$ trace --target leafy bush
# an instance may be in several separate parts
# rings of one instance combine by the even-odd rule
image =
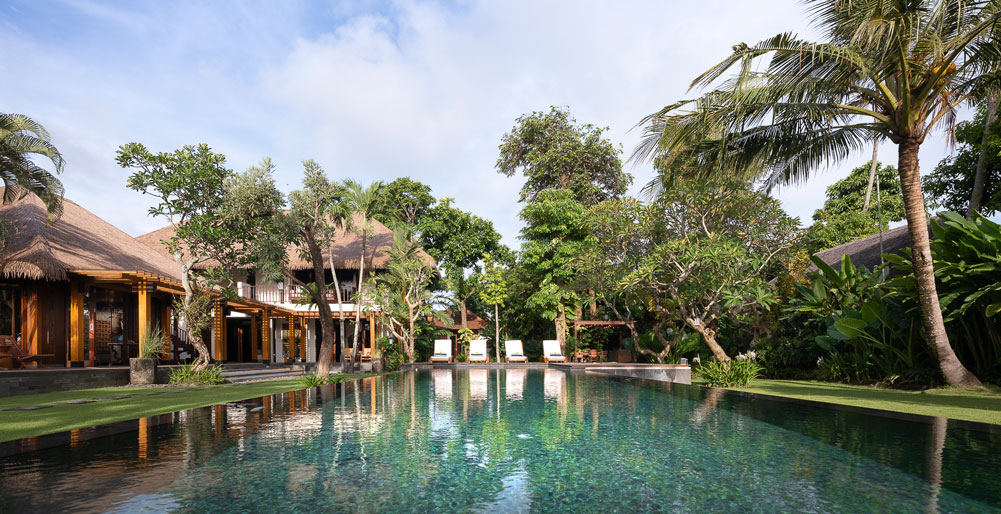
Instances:
[[[468,356],[464,353],[459,353],[456,357],[456,361],[459,362],[466,362]]]
[[[142,338],[142,343],[139,349],[139,357],[146,359],[159,359],[164,350],[165,344],[165,338],[159,327],[155,325],[148,324]]]
[[[382,337],[378,340],[378,344],[381,349],[384,361],[385,371],[397,371],[401,369],[402,363],[406,361],[406,357],[400,344],[392,342],[388,337]]]
[[[169,377],[169,383],[174,384],[203,385],[217,385],[229,382],[223,374],[223,367],[219,364],[215,364],[201,371],[193,371],[191,364],[179,366],[170,370]]]
[[[326,382],[326,379],[314,373],[310,373],[310,374],[302,376],[300,380],[305,388],[311,388],[321,386]]]
[[[754,351],[747,354],[738,354],[737,358],[728,362],[720,362],[715,359],[707,359],[704,363],[700,359],[696,361],[694,371],[704,378],[708,385],[715,387],[746,387],[750,381],[759,376],[763,369],[756,361]]]

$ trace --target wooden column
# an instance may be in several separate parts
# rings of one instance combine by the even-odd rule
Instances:
[[[151,296],[149,292],[150,285],[145,278],[140,278],[137,285],[138,317],[138,339],[140,351],[146,343],[146,334],[148,330],[152,329],[152,315]]]
[[[374,313],[369,315],[370,329],[370,340],[369,344],[370,346],[372,359],[376,357],[376,318]]]
[[[271,337],[270,314],[266,308],[262,313],[261,335],[262,343],[262,360],[269,363],[271,359]]]
[[[69,366],[84,366],[84,347],[85,331],[87,328],[84,323],[84,307],[85,299],[83,291],[83,285],[78,282],[71,282],[70,289],[70,315],[69,338],[70,347],[69,356]]]
[[[92,288],[91,291],[89,305],[89,321],[88,325],[89,339],[89,345],[88,358],[85,362],[85,365],[92,366],[96,364],[96,333],[95,329],[96,309],[96,291]]]
[[[221,300],[214,300],[213,311],[213,359],[217,361],[223,361],[226,357],[226,337],[224,308]]]
[[[287,341],[283,343],[285,356],[285,361],[288,362],[294,359],[295,337],[295,327],[294,318],[290,313],[286,319],[286,337]]]
[[[162,300],[161,311],[161,324],[160,328],[164,343],[161,360],[166,361],[172,360],[173,352],[172,347],[171,324],[171,307],[170,298]]]
[[[300,337],[298,338],[299,352],[299,358],[305,362],[306,360],[306,319],[303,315],[299,318],[300,322],[299,324],[300,328]]]
[[[258,329],[259,327],[257,321],[260,314],[251,314],[251,351],[250,360],[255,361],[259,360],[261,354],[258,345]]]

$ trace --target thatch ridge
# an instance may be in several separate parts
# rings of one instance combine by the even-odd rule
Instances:
[[[169,260],[68,198],[63,200],[63,213],[59,219],[49,224],[45,206],[37,196],[30,194],[22,198],[0,206],[0,216],[10,222],[14,228],[9,241],[9,252],[0,258],[0,277],[59,281],[68,280],[67,272],[73,270],[105,270],[110,271],[139,270],[177,280],[176,264]]]
[[[339,269],[358,269],[360,261],[358,256],[361,252],[361,237],[355,230],[342,228],[337,230],[332,247],[335,267]],[[375,219],[369,222],[373,229],[367,243],[367,267],[378,269],[385,269],[388,263],[388,254],[382,251],[393,246],[393,231]],[[137,240],[147,245],[162,255],[170,256],[163,242],[174,235],[174,226],[167,226],[139,236]],[[312,270],[313,266],[308,259],[303,258],[298,247],[291,246],[286,250],[290,269],[294,271],[303,270]],[[430,266],[436,266],[435,259],[421,249],[418,255]],[[329,266],[330,261],[328,249],[323,248],[324,267]],[[360,215],[354,214],[353,227],[360,227],[362,220]],[[195,267],[206,268],[219,264],[210,260]]]

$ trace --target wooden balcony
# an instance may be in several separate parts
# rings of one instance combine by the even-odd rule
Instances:
[[[302,287],[295,285],[285,285],[281,287],[275,284],[257,285],[241,284],[237,288],[237,294],[242,297],[262,302],[275,304],[288,303],[295,303],[301,300],[306,296]],[[353,284],[341,284],[341,298],[344,303],[353,303],[353,298],[357,287]],[[328,288],[326,296],[328,303],[336,303],[337,298],[332,286]]]

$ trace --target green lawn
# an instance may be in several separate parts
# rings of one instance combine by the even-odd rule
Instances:
[[[920,391],[909,391],[811,381],[755,379],[749,387],[731,389],[763,394],[908,413],[995,424],[1001,424],[1001,387],[987,386],[969,389],[944,387]],[[693,383],[700,383],[696,378]]]
[[[235,384],[170,388],[112,387],[48,393],[0,398],[0,442],[51,433],[150,416],[221,403],[237,401],[273,394],[303,389],[302,381],[297,378],[265,381],[246,384]],[[366,377],[373,374],[337,374],[331,376],[339,382]],[[15,407],[52,405],[48,408],[28,411],[4,411]],[[59,403],[74,400],[94,400],[94,403],[78,404]],[[142,393],[182,391],[184,393],[148,395]],[[121,399],[97,399],[110,396],[127,396]]]

